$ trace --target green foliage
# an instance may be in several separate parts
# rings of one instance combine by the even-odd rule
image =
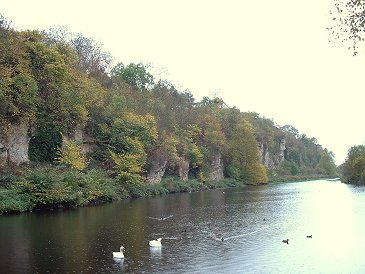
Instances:
[[[62,137],[59,128],[54,126],[53,124],[44,124],[42,127],[38,127],[35,133],[31,138],[29,144],[29,157],[31,161],[40,162],[53,162],[57,157],[57,152],[62,142]]]
[[[59,204],[76,206],[123,197],[137,197],[163,194],[167,192],[194,191],[202,189],[244,184],[267,183],[267,173],[262,163],[259,148],[272,158],[270,163],[276,168],[269,176],[309,176],[319,172],[323,174],[334,174],[334,165],[331,153],[323,149],[314,138],[309,138],[291,126],[278,127],[273,120],[260,117],[256,112],[242,113],[238,108],[228,108],[222,99],[204,97],[201,102],[195,103],[192,94],[187,90],[181,91],[167,81],[161,80],[156,84],[152,75],[143,63],[124,65],[120,63],[112,69],[109,76],[110,55],[102,49],[100,44],[80,34],[73,34],[61,29],[54,29],[48,32],[30,31],[19,32],[12,29],[6,18],[0,17],[0,137],[5,139],[15,123],[22,123],[30,125],[29,157],[31,161],[52,163],[57,158],[59,162],[67,165],[65,169],[34,169],[23,176],[0,177],[1,197],[10,196],[2,205],[1,212],[29,210],[34,207]],[[146,173],[156,160],[167,161],[166,169],[169,176],[180,176],[182,165],[189,167],[189,176],[194,179],[183,183],[175,179],[164,181],[163,185],[146,185]],[[61,131],[67,136],[76,136],[76,129],[82,129],[83,141],[91,151],[90,165],[106,168],[110,174],[97,170],[85,171],[88,161],[77,143],[65,141],[65,146],[61,148],[62,140]],[[209,182],[213,161],[218,155],[231,181]],[[361,160],[346,169],[360,169]],[[283,151],[285,160],[280,167]]]
[[[7,174],[3,175],[0,175],[0,187],[6,187],[10,185],[19,180],[19,177],[11,174]]]
[[[144,181],[144,177],[140,176],[143,170],[143,166],[145,161],[145,155],[141,154],[117,154],[113,152],[109,152],[111,153],[111,157],[115,164],[114,168],[117,172],[119,180],[122,184],[132,185],[134,184],[138,184]]]
[[[321,158],[317,167],[323,175],[324,174],[331,176],[336,176],[337,172],[337,168],[334,161],[333,156],[333,154],[326,149],[322,152]]]
[[[300,170],[299,169],[298,165],[294,162],[286,160],[285,159],[282,163],[281,167],[281,171],[283,175],[288,175],[286,174],[294,175],[298,175]]]
[[[113,123],[110,129],[105,132],[109,134],[108,142],[111,148],[114,152],[119,153],[132,153],[143,154],[145,150],[150,149],[157,139],[158,135],[154,118],[150,115],[141,116],[132,113],[128,113],[121,118],[117,118]]]
[[[8,189],[0,188],[0,215],[2,214],[16,212],[23,212],[31,210],[34,206],[34,204],[31,200],[31,195],[27,193],[19,193],[19,191],[15,188]]]
[[[22,122],[34,122],[39,102],[38,86],[32,74],[29,64],[29,60],[25,58],[26,54],[26,50],[25,43],[21,36],[9,27],[5,21],[4,17],[0,17],[0,22],[3,26],[0,26],[0,103],[0,125],[3,129],[2,134],[5,136],[11,124]]]
[[[231,166],[229,172],[234,176],[246,182],[251,183],[266,183],[268,179],[267,178],[266,171],[260,162],[260,158],[259,154],[258,147],[254,134],[252,127],[247,121],[236,125],[232,133],[232,138],[229,145],[229,157]]]
[[[238,181],[242,181],[247,182],[248,180],[248,174],[246,173],[238,167],[232,164],[231,164],[226,167],[226,169],[227,175],[231,178]]]
[[[24,177],[12,182],[5,187],[0,187],[0,214],[12,212],[19,212],[28,211],[37,208],[62,205],[71,206],[80,206],[92,203],[111,201],[118,198],[117,193],[118,189],[114,181],[104,171],[92,169],[86,173],[82,173],[75,170],[67,171],[47,167],[49,168],[37,168],[27,171]]]
[[[342,167],[342,172],[341,181],[345,183],[361,184],[365,184],[365,145],[357,145],[359,146],[354,146],[349,149],[347,157]]]
[[[118,81],[118,78],[123,80],[129,84],[136,90],[141,90],[150,88],[153,84],[154,78],[147,70],[146,66],[141,63],[135,64],[131,63],[126,67],[123,63],[119,63],[112,69],[111,73],[113,81]]]
[[[198,167],[202,165],[203,163],[203,159],[204,155],[203,154],[197,145],[193,143],[193,144],[190,145],[189,158],[191,165],[192,168]]]
[[[233,179],[223,179],[225,180],[217,181],[207,181],[204,186],[208,188],[209,189],[225,188],[232,187],[240,187],[244,186],[244,183],[242,181],[238,181]]]

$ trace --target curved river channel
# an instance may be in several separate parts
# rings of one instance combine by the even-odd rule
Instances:
[[[317,180],[319,181],[275,184],[199,192],[168,195],[163,197],[140,199],[66,211],[33,213],[0,217],[0,273],[365,273],[365,187],[359,187],[343,184],[337,181]],[[113,259],[112,252],[117,251],[122,244],[125,248],[125,258],[121,260]],[[162,237],[162,248],[150,248],[147,241]],[[290,239],[288,244],[281,242],[285,239]]]

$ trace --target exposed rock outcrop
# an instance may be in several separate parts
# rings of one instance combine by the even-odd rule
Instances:
[[[90,153],[94,150],[95,142],[94,140],[88,132],[87,130],[88,129],[81,126],[77,126],[74,131],[72,135],[71,133],[67,138],[81,145],[82,151],[84,153]]]
[[[188,180],[189,166],[189,162],[188,160],[184,158],[180,158],[180,159],[177,164],[177,169],[179,178],[183,181],[187,181]]]
[[[281,164],[284,160],[284,153],[286,149],[286,143],[285,139],[280,139],[276,146],[274,153],[271,153],[265,143],[259,143],[259,149],[261,157],[262,164],[267,168],[274,169],[279,168]]]
[[[146,180],[148,184],[157,184],[161,182],[163,176],[164,176],[166,169],[167,161],[167,157],[163,154],[161,154],[155,153],[152,158],[151,165]]]
[[[11,164],[17,165],[29,162],[28,152],[29,146],[29,142],[30,138],[28,133],[29,129],[28,125],[24,123],[21,124],[13,125],[11,130],[6,137],[0,138],[0,167]]]
[[[209,174],[209,180],[214,181],[222,180],[224,179],[223,168],[223,163],[222,159],[221,154],[220,152],[215,152],[212,156],[210,173]]]

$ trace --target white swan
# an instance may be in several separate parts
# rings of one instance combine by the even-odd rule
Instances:
[[[162,238],[158,238],[157,240],[153,240],[149,241],[149,246],[154,247],[160,247],[162,246],[161,243]]]
[[[124,254],[123,253],[125,249],[122,245],[120,248],[120,252],[113,252],[113,257],[116,258],[120,259],[124,258]]]

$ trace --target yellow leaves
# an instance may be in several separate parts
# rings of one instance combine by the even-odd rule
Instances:
[[[151,139],[148,141],[153,142],[157,140],[158,135],[155,118],[151,115],[147,114],[143,116],[141,115],[137,115],[131,112],[128,112],[123,119],[127,124],[131,130],[135,131],[139,131],[146,136],[140,136],[141,138],[146,139]]]
[[[176,147],[179,143],[179,142],[176,136],[175,135],[167,134],[166,131],[163,131],[160,138],[160,146],[163,152],[167,154],[168,159],[172,161],[172,162],[176,162],[179,159]]]
[[[117,154],[113,152],[110,152],[112,160],[113,160],[116,166],[115,167],[116,171],[117,171],[119,176],[124,182],[129,183],[136,184],[141,182],[145,180],[144,179],[140,174],[143,170],[144,160],[144,155],[138,154]]]
[[[57,162],[65,164],[75,169],[80,171],[85,169],[88,164],[88,161],[85,154],[82,151],[81,146],[73,142],[69,141],[64,138],[64,145],[63,147],[59,149],[58,154]]]
[[[116,164],[116,168],[120,174],[125,173],[138,173],[142,172],[143,168],[142,159],[143,155],[137,154],[118,154],[111,152],[111,157],[115,164]]]
[[[268,179],[265,167],[261,164],[257,162],[248,167],[248,169],[249,181],[252,183],[267,183],[268,181]]]
[[[197,178],[199,182],[204,183],[208,180],[208,178],[204,172],[200,171],[198,174]]]
[[[194,124],[189,124],[187,127],[187,134],[188,138],[193,139],[191,140],[196,140],[197,138],[201,136],[202,132],[202,130],[198,125]]]
[[[199,148],[196,144],[191,144],[190,149],[190,156],[191,166],[194,168],[202,165],[203,164],[203,160],[204,156]]]

